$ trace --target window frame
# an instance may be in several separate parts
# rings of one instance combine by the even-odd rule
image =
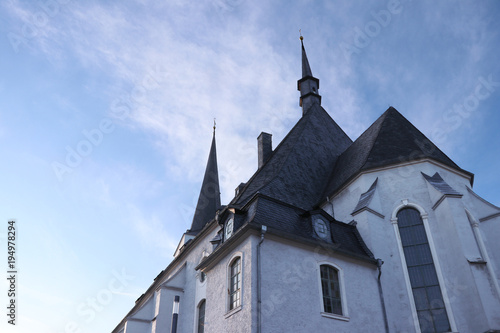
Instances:
[[[226,271],[227,279],[226,277],[227,291],[226,306],[226,310],[225,319],[231,316],[235,313],[241,310],[243,305],[243,294],[244,288],[243,277],[244,279],[243,269],[244,265],[243,254],[242,252],[238,252],[233,254],[227,262]],[[240,267],[239,274],[239,304],[233,307],[232,306],[231,290],[232,282],[232,277],[231,270],[233,265],[238,259]]]
[[[328,261],[322,261],[318,262],[316,275],[318,280],[319,299],[320,311],[321,316],[328,318],[341,320],[345,321],[349,321],[350,319],[348,314],[348,310],[346,294],[345,285],[344,272],[342,268],[338,265]],[[335,270],[337,273],[340,295],[340,300],[341,304],[342,314],[338,314],[327,312],[325,311],[324,302],[324,298],[322,286],[321,269],[322,266],[328,266]]]
[[[202,331],[200,331],[200,312],[202,304],[204,306],[203,311],[203,327],[205,326],[206,308],[206,299],[202,299],[198,304],[197,308],[196,323],[196,333],[203,333],[204,331],[204,327]]]
[[[229,310],[233,310],[241,306],[241,270],[242,272],[241,265],[241,258],[239,257],[234,258],[229,266],[230,267],[229,274],[230,279],[229,282]]]
[[[440,264],[438,258],[432,235],[430,230],[427,212],[419,205],[411,202],[409,199],[402,199],[400,204],[393,209],[391,220],[396,237],[401,262],[408,295],[410,302],[410,309],[412,313],[414,325],[417,333],[421,332],[415,301],[409,275],[408,268],[399,230],[398,219],[397,215],[402,210],[408,208],[412,208],[419,212],[420,217],[422,221],[430,250],[433,260],[446,311],[451,329],[452,332],[456,332],[457,328],[450,301],[448,296],[445,282]]]

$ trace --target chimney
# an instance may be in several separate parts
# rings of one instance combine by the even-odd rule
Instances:
[[[258,168],[260,169],[264,164],[270,157],[272,154],[272,135],[268,133],[262,132],[261,133],[257,138],[258,142]]]
[[[240,184],[235,190],[235,196],[238,196],[239,194],[246,184],[247,183],[240,183]]]

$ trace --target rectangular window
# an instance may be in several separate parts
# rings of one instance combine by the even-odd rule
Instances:
[[[323,302],[324,312],[342,315],[341,295],[338,274],[337,270],[331,266],[327,265],[321,265],[320,268],[322,290],[323,298]]]
[[[236,308],[241,305],[241,258],[237,257],[233,262],[230,267],[230,290],[229,309],[231,310]]]

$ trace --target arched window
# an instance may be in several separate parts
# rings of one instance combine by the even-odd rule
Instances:
[[[341,294],[339,279],[339,273],[337,269],[329,265],[321,265],[320,268],[321,283],[323,299],[323,311],[326,313],[330,313],[339,315],[343,315],[342,309]]]
[[[230,270],[229,275],[230,278],[229,283],[229,310],[233,310],[241,305],[241,257],[236,257],[233,261],[230,266]]]
[[[207,301],[203,300],[199,303],[198,310],[198,318],[197,333],[204,333],[205,314],[205,310],[206,302]]]
[[[420,213],[415,208],[403,208],[397,214],[397,219],[400,236],[406,263],[419,323],[421,331],[425,333],[444,332],[451,331],[450,325],[445,306],[440,286],[426,232]]]

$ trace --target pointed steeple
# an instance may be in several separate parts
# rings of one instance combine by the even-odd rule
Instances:
[[[301,35],[300,37],[302,49],[302,78],[298,82],[298,89],[301,93],[299,105],[303,108],[303,116],[314,103],[321,105],[321,97],[318,92],[319,86],[319,79],[315,78],[312,73],[307,57],[303,42],[303,38]]]
[[[304,46],[303,42],[303,38],[301,35],[300,41],[301,39],[302,53],[302,77],[306,77],[308,76],[313,77],[312,73],[308,60]]]
[[[204,177],[201,188],[199,197],[193,219],[191,227],[189,231],[192,234],[197,234],[205,225],[208,222],[215,217],[216,212],[221,206],[218,170],[216,152],[215,129],[215,119],[214,121],[214,127],[212,143],[206,168]]]

